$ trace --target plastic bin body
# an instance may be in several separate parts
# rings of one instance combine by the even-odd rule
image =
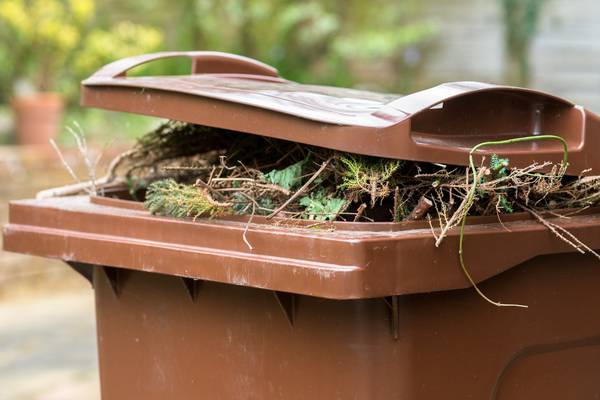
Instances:
[[[499,309],[483,301],[468,284],[456,261],[457,232],[451,232],[442,246],[435,248],[429,228],[414,223],[395,225],[398,231],[362,231],[316,232],[298,229],[252,226],[246,233],[254,248],[251,252],[240,239],[246,224],[242,221],[189,221],[151,216],[132,201],[82,197],[11,202],[3,243],[6,250],[63,259],[93,282],[96,297],[98,340],[103,400],[185,398],[234,399],[466,399],[594,398],[600,391],[600,319],[595,317],[600,306],[598,259],[576,253],[536,222],[517,214],[500,223],[474,217],[466,230],[465,252],[474,277],[489,296],[504,301],[517,301],[529,305],[528,309]],[[594,248],[600,247],[599,213],[553,219]]]
[[[126,272],[117,297],[101,269],[95,269],[99,348],[103,399],[286,399],[419,399],[593,399],[600,395],[600,319],[594,317],[600,307],[600,293],[597,289],[600,272],[595,258],[573,254],[537,257],[481,285],[491,297],[517,299],[531,305],[527,311],[493,308],[468,289],[398,297],[398,338],[394,339],[392,309],[383,299],[333,300],[297,295],[293,327],[272,291],[204,281],[194,302],[179,278],[147,272]]]

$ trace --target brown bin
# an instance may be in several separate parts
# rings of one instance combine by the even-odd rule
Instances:
[[[600,397],[600,266],[594,257],[579,254],[526,214],[507,215],[501,225],[496,218],[472,217],[465,231],[465,257],[475,279],[491,298],[528,304],[528,309],[496,308],[480,299],[461,272],[457,254],[458,232],[452,232],[438,249],[428,227],[422,223],[337,223],[335,232],[275,226],[257,217],[246,234],[253,247],[251,251],[241,239],[246,223],[237,219],[186,220],[152,216],[138,203],[121,199],[77,196],[11,202],[9,224],[4,227],[5,250],[63,259],[93,282],[96,299],[102,399],[588,399]],[[547,133],[563,136],[569,145],[570,175],[588,168],[600,171],[600,121],[595,115],[564,100],[536,91],[470,82],[445,84],[403,97],[294,83],[280,78],[273,68],[249,59],[219,53],[195,52],[156,54],[122,60],[106,66],[82,84],[82,105],[163,117],[370,155],[465,165],[470,147],[489,138]],[[161,77],[126,77],[126,71],[142,63],[172,55],[192,58],[193,75]],[[561,144],[527,142],[501,149],[515,165],[529,165],[532,161],[561,160]],[[552,219],[594,249],[600,249],[600,213],[591,209],[584,215]]]

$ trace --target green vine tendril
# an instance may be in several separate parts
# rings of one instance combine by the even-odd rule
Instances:
[[[564,152],[562,164],[563,168],[566,168],[568,164],[568,147],[566,142],[562,137],[554,135],[539,135],[535,136],[522,137],[496,141],[490,141],[479,143],[470,150],[469,155],[469,165],[473,178],[473,182],[467,195],[466,200],[467,208],[461,222],[459,241],[459,258],[461,267],[465,275],[473,287],[481,297],[491,304],[500,307],[514,307],[527,308],[527,305],[517,304],[503,303],[495,301],[487,297],[479,288],[471,276],[468,269],[465,264],[463,252],[464,236],[464,230],[467,218],[468,212],[474,200],[477,188],[477,172],[474,161],[473,156],[476,151],[486,146],[501,145],[505,145],[523,142],[543,140],[556,140],[562,143]]]

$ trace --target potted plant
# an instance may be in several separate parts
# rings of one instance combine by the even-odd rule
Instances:
[[[11,93],[10,103],[14,112],[17,143],[25,145],[47,145],[51,139],[57,136],[62,118],[65,101],[65,94],[74,92],[79,79],[106,62],[107,54],[124,56],[156,50],[162,42],[162,33],[152,28],[127,22],[122,22],[104,29],[92,26],[95,12],[95,0],[0,0],[0,41],[11,43],[10,50],[2,52],[10,59],[9,73],[5,72],[3,90]]]
[[[0,25],[2,25],[2,34],[11,44],[11,55],[14,66],[11,73],[12,91],[11,105],[14,112],[18,144],[33,145],[47,144],[49,140],[57,135],[63,111],[64,100],[58,92],[65,65],[76,48],[93,15],[94,3],[90,0],[63,2],[58,0],[41,0],[33,1],[11,0],[0,0]]]

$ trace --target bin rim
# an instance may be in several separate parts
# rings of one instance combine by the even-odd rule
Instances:
[[[5,250],[81,263],[172,275],[187,279],[206,280],[270,290],[335,299],[373,298],[467,288],[471,286],[459,266],[456,252],[459,236],[457,229],[450,231],[441,247],[434,247],[434,238],[429,227],[418,227],[394,231],[351,231],[319,232],[305,228],[292,229],[220,219],[200,219],[193,221],[151,215],[148,211],[92,200],[87,196],[14,201],[9,204],[9,224],[4,227],[3,246]],[[467,262],[472,265],[471,276],[478,283],[499,275],[535,257],[574,252],[573,248],[559,239],[535,220],[521,218],[511,221],[471,224],[465,229]],[[596,212],[564,218],[548,215],[549,220],[567,229],[592,248],[600,249],[600,213]],[[242,239],[244,233],[252,248],[248,248]]]

